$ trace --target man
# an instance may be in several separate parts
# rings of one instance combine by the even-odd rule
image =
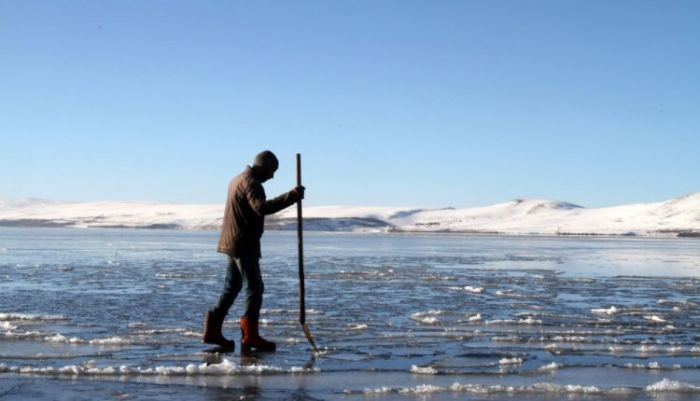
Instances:
[[[261,337],[258,331],[258,325],[264,289],[259,262],[261,255],[260,241],[264,228],[264,216],[283,210],[304,198],[304,187],[300,186],[271,200],[267,200],[262,184],[273,177],[279,165],[276,155],[269,151],[263,151],[255,157],[253,165],[231,180],[226,201],[223,224],[217,250],[228,256],[228,268],[223,290],[215,305],[206,313],[203,342],[231,348],[235,347],[235,342],[224,338],[221,330],[225,317],[245,283],[246,287],[245,309],[240,321],[242,336],[242,346],[243,350],[275,351],[276,344]]]

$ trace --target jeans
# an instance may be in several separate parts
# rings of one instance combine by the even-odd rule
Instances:
[[[259,258],[255,256],[244,256],[236,258],[228,255],[228,260],[227,273],[223,289],[219,298],[214,307],[210,309],[210,312],[217,315],[226,316],[233,303],[243,287],[244,282],[246,285],[246,292],[245,307],[243,316],[255,321],[259,320],[264,290],[264,285],[260,271]]]

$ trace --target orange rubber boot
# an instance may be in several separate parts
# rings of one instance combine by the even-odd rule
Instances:
[[[259,323],[257,320],[253,320],[243,316],[240,320],[242,335],[241,345],[244,350],[249,350],[254,349],[258,351],[269,352],[276,350],[276,344],[266,340],[259,335],[258,327]]]

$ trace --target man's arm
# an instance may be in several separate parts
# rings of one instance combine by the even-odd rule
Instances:
[[[256,183],[257,184],[251,185],[247,194],[248,200],[251,206],[256,213],[262,216],[276,213],[294,204],[303,198],[305,187],[298,187],[275,198],[270,200],[266,200],[266,196],[262,184]]]

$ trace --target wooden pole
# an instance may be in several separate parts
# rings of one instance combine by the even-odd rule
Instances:
[[[299,295],[300,315],[299,320],[307,339],[315,351],[318,352],[312,335],[306,322],[305,301],[305,284],[303,258],[303,229],[302,206],[302,200],[300,199],[297,203],[297,226],[298,248],[299,283]],[[296,156],[296,171],[297,185],[298,187],[302,185],[301,172],[301,154],[297,153]]]

